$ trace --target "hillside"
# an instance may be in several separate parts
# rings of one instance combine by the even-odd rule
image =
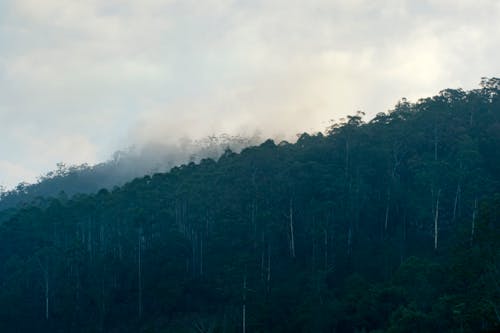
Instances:
[[[239,152],[244,148],[258,143],[259,139],[255,137],[249,137],[222,135],[217,136],[213,135],[201,140],[194,140],[185,139],[176,144],[165,144],[151,143],[144,145],[140,148],[132,147],[125,151],[116,151],[111,160],[91,166],[86,164],[67,166],[63,163],[57,163],[57,170],[51,171],[41,177],[34,184],[24,183],[18,184],[15,188],[8,191],[3,191],[0,185],[0,210],[28,204],[42,204],[44,197],[60,197],[94,193],[103,188],[110,190],[116,186],[120,186],[133,179],[157,172],[165,172],[176,166],[192,161],[198,162],[203,158],[217,159],[225,150],[229,148]]]
[[[217,161],[206,159],[135,180],[111,190],[45,200],[44,205],[27,206],[3,212],[5,220],[0,227],[0,332],[286,332],[488,332],[500,328],[500,79],[484,79],[479,89],[469,91],[446,89],[435,96],[412,103],[402,99],[390,113],[381,113],[365,124],[361,112],[329,127],[326,134],[302,134],[295,144],[268,142],[234,153],[228,149]]]

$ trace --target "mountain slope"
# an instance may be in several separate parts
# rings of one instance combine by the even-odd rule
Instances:
[[[217,161],[206,159],[133,181],[112,191],[102,190],[96,194],[48,200],[47,205],[26,207],[12,213],[0,227],[0,284],[0,326],[1,331],[128,332],[241,332],[243,324],[248,332],[431,332],[470,332],[498,328],[500,303],[499,274],[500,79],[488,79],[476,91],[444,90],[438,95],[413,104],[403,100],[389,114],[380,114],[367,124],[359,113],[331,126],[326,134],[303,134],[295,144],[267,142],[237,154],[227,150]]]
[[[203,158],[217,159],[228,148],[238,151],[260,141],[256,136],[248,138],[237,136],[219,135],[221,136],[210,136],[202,140],[192,141],[186,139],[177,145],[154,144],[152,143],[145,145],[140,149],[133,147],[126,151],[118,151],[113,154],[113,159],[106,162],[91,166],[85,164],[77,166],[67,166],[62,163],[57,164],[57,170],[52,171],[43,176],[34,184],[21,183],[12,190],[2,192],[0,186],[0,210],[27,204],[36,204],[44,197],[71,196],[84,193],[90,194],[104,188],[111,189],[115,186],[120,186],[132,179],[156,172],[165,172],[176,166],[192,161],[198,162]]]

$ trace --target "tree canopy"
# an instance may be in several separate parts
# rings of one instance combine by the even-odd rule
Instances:
[[[484,79],[479,89],[468,91],[448,89],[415,103],[403,99],[390,111],[365,122],[361,112],[329,127],[325,134],[301,134],[295,144],[268,141],[235,153],[227,149],[218,160],[204,159],[130,181],[122,186],[91,194],[61,195],[0,212],[0,328],[1,332],[298,332],[488,332],[500,328],[500,228],[500,79]]]

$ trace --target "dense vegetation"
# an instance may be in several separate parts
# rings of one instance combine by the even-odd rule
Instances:
[[[126,150],[115,152],[111,160],[91,166],[87,164],[67,166],[63,163],[58,163],[56,169],[40,177],[35,183],[31,184],[24,182],[19,184],[11,190],[7,190],[0,185],[0,210],[28,204],[36,204],[45,197],[71,196],[78,193],[93,193],[104,188],[110,190],[115,186],[120,186],[134,178],[157,172],[167,172],[174,166],[190,162],[198,162],[203,158],[217,159],[228,147],[237,152],[248,146],[257,144],[260,140],[255,136],[251,137],[233,136],[224,134],[217,136],[213,135],[199,140],[182,139],[176,144],[157,144],[151,143],[138,147],[133,146]]]
[[[465,332],[494,331],[500,327],[500,228],[500,79],[483,79],[480,90],[443,90],[439,95],[412,103],[402,100],[393,111],[363,123],[361,112],[331,126],[326,134],[302,134],[295,144],[267,142],[236,154],[227,150],[217,162],[209,159],[175,168],[169,172],[137,179],[112,191],[102,190],[94,195],[77,195],[71,198],[45,199],[37,204],[5,212],[0,230],[0,332],[410,332]]]

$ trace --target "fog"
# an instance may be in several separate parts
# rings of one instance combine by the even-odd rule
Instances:
[[[305,2],[275,0],[246,2],[226,0],[188,1],[155,0],[137,1],[63,1],[7,0],[0,3],[0,182],[11,188],[22,180],[32,182],[62,161],[67,164],[96,164],[106,160],[116,151],[130,146],[175,145],[184,137],[199,139],[213,134],[228,133],[232,135],[271,137],[293,139],[298,132],[323,131],[331,118],[337,119],[362,109],[369,117],[389,109],[403,96],[412,101],[432,95],[445,88],[475,88],[481,76],[496,76],[500,71],[499,54],[500,6],[495,0],[424,1],[388,0],[374,2],[365,0],[316,0]]]
[[[158,173],[167,172],[174,167],[190,163],[197,163],[206,158],[216,160],[228,150],[237,153],[246,147],[259,144],[262,140],[256,133],[250,137],[223,135],[213,135],[196,140],[185,137],[176,141],[165,143],[151,142],[117,151],[105,162],[92,165],[87,164],[73,165],[67,165],[63,163],[58,163],[56,168],[39,177],[35,183],[21,182],[11,189],[0,187],[0,209],[16,206],[20,204],[36,201],[41,197],[72,196],[76,194],[85,194],[94,193],[102,189],[110,190],[131,181],[135,178]]]

